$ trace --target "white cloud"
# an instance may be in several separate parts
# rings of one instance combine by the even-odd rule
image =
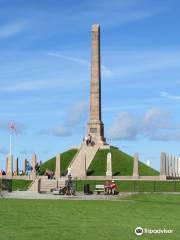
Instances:
[[[55,136],[60,137],[65,137],[73,135],[72,134],[71,128],[66,126],[60,126],[56,127],[56,128],[52,130],[52,134]]]
[[[72,105],[68,111],[67,110],[66,116],[63,123],[53,129],[40,129],[38,132],[38,134],[45,135],[53,135],[59,137],[64,137],[72,135],[73,132],[75,128],[80,126],[82,122],[86,117],[87,110],[87,106],[86,102],[82,101],[80,102],[78,102]]]
[[[74,20],[75,21],[86,18],[88,22],[94,22],[94,21],[102,23],[105,28],[114,27],[137,21],[141,21],[145,19],[150,18],[156,15],[158,15],[165,11],[166,11],[165,7],[157,8],[157,6],[153,9],[142,9],[142,7],[141,0],[122,0],[124,1],[119,0],[113,1],[113,3],[110,1],[106,1],[101,0],[97,1],[91,1],[87,8],[83,9],[83,11],[78,11],[78,14],[74,14],[70,19]]]
[[[25,23],[23,22],[16,22],[9,24],[5,25],[1,25],[0,28],[0,38],[7,38],[15,35],[21,32],[25,29]]]
[[[165,70],[166,71],[170,69],[179,68],[180,64],[180,53],[179,49],[173,50],[167,50],[167,51],[156,49],[151,49],[143,50],[142,52],[142,49],[138,51],[131,50],[133,51],[122,51],[116,50],[116,52],[112,51],[114,52],[107,53],[109,57],[114,64],[115,65],[111,67],[113,72],[113,76],[118,77],[123,77],[140,76],[140,74],[143,74],[149,72],[153,72]],[[114,63],[118,61],[118,65]],[[153,80],[157,82],[157,78]],[[144,80],[143,78],[143,82],[144,84]],[[165,83],[164,81],[163,84]]]
[[[180,130],[177,131],[177,129],[169,129],[171,130],[164,131],[160,131],[156,133],[152,134],[152,136],[150,136],[151,141],[152,140],[159,141],[167,141],[165,142],[172,141],[179,141],[180,139]]]
[[[114,121],[111,127],[109,128],[108,133],[109,138],[113,140],[117,140],[121,139],[130,140],[134,139],[137,136],[138,132],[138,126],[137,121],[133,116],[126,112],[123,112],[118,115]]]
[[[180,127],[173,124],[171,116],[168,112],[155,107],[152,107],[147,110],[141,117],[133,115],[127,112],[123,113],[120,113],[116,118],[108,130],[108,138],[112,140],[133,140],[139,138],[148,138],[152,140],[160,140],[165,141],[170,140],[168,141],[174,140],[179,138],[180,134]]]
[[[85,114],[87,111],[87,103],[83,101],[79,102],[78,102],[73,105],[70,109],[67,114],[67,119],[65,120],[66,124],[71,125],[69,126],[74,126],[78,124],[85,116]]]
[[[163,111],[155,107],[152,107],[146,112],[145,113],[142,120],[142,125],[145,132],[150,132],[150,133],[155,130],[160,129],[167,129],[167,128],[171,127],[170,119],[171,121],[170,115],[167,111]]]
[[[84,59],[72,56],[67,56],[62,54],[51,52],[46,52],[48,53],[44,53],[50,56],[55,57],[61,58],[65,60],[73,62],[79,64],[83,65],[89,68],[90,68],[91,64],[90,62]],[[106,67],[105,65],[101,64],[101,68],[102,74],[104,77],[112,77],[113,74],[111,70]]]
[[[50,133],[50,131],[46,129],[40,129],[37,133],[41,135],[49,135]]]
[[[51,52],[47,52],[46,54],[50,56],[55,57],[61,58],[65,60],[70,61],[84,65],[90,67],[90,62],[86,60],[76,57],[71,56],[67,56],[62,54]]]
[[[180,100],[180,96],[178,95],[174,95],[167,93],[169,92],[162,91],[160,92],[159,93],[159,94],[161,97],[173,100]]]
[[[12,92],[29,91],[43,89],[45,89],[51,87],[52,87],[52,82],[48,81],[50,82],[41,80],[39,81],[35,81],[21,82],[9,85],[3,86],[2,86],[0,91],[8,92]]]

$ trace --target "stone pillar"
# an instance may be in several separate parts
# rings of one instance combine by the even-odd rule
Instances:
[[[166,153],[162,152],[161,151],[160,164],[160,179],[166,179]]]
[[[178,159],[179,158],[175,157],[175,177],[178,178]]]
[[[173,157],[172,154],[169,158],[169,175],[171,179],[173,176]]]
[[[178,176],[180,179],[180,158],[178,156]]]
[[[8,157],[6,157],[6,169],[5,170],[7,175],[8,165]]]
[[[139,165],[138,167],[139,163],[138,165],[139,159],[138,153],[135,153],[133,161],[133,177],[138,178],[139,176]]]
[[[102,121],[101,120],[101,70],[100,49],[100,26],[96,24],[92,26],[92,45],[91,66],[91,83],[90,104],[90,119],[88,125],[88,134],[90,134],[94,143],[103,144],[105,143],[104,132],[104,125]]]
[[[57,154],[56,157],[56,162],[55,175],[56,178],[60,178],[61,176],[61,168],[60,165],[61,167],[60,163],[61,165],[60,161],[61,159],[60,154]]]
[[[26,158],[23,162],[23,171],[25,174],[26,170],[26,160],[27,162]]]
[[[18,175],[19,173],[19,166],[18,162],[19,164],[18,157],[15,162],[15,175]]]
[[[175,156],[172,156],[172,177],[175,178]]]
[[[112,154],[109,152],[107,155],[107,163],[106,176],[112,178]]]
[[[12,177],[13,173],[13,156],[12,155],[8,155],[7,160],[7,170],[6,174],[8,177]]]
[[[37,159],[36,154],[33,154],[32,157],[32,178],[35,179],[36,177],[36,171],[35,167],[37,162]]]
[[[173,175],[173,156],[171,154],[170,159],[170,176],[172,179]]]
[[[166,176],[169,176],[169,172],[168,161],[169,158],[167,153],[165,153],[165,172]]]

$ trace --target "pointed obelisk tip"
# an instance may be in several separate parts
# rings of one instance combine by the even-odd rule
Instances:
[[[92,27],[92,31],[99,31],[100,27],[100,25],[98,24],[93,24]]]

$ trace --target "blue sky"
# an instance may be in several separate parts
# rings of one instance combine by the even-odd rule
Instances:
[[[46,160],[58,153],[80,144],[86,132],[86,126],[88,119],[89,107],[91,25],[98,22],[101,27],[102,92],[102,116],[105,127],[105,133],[108,143],[117,146],[122,150],[130,154],[138,152],[142,161],[150,160],[152,166],[159,169],[160,152],[165,151],[170,154],[179,155],[180,129],[180,92],[180,49],[179,14],[180,5],[179,1],[163,0],[154,1],[140,0],[119,0],[109,1],[105,0],[81,1],[33,0],[29,1],[17,0],[0,0],[0,137],[0,167],[5,168],[5,158],[9,150],[9,132],[7,127],[10,122],[15,122],[19,133],[13,136],[13,151],[14,157],[19,157],[22,166],[22,160],[31,156],[32,152],[36,152],[39,160]]]

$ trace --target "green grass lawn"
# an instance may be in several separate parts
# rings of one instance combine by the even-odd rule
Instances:
[[[112,155],[112,166],[113,176],[132,176],[133,170],[133,157],[123,152],[116,148],[112,147],[111,148],[110,150],[106,149],[98,151],[89,168],[88,171],[87,175],[94,176],[105,176],[106,170],[107,153],[110,151]],[[139,175],[142,176],[155,176],[159,175],[159,172],[143,163],[139,160]]]
[[[77,153],[78,149],[71,149],[61,154],[61,174],[62,176],[66,174],[65,173],[71,161],[75,155]],[[53,158],[43,163],[42,164],[40,170],[40,175],[43,175],[45,171],[47,168],[51,170],[55,173],[55,164],[56,160],[54,156]]]
[[[144,194],[130,197],[122,200],[106,201],[53,200],[18,200],[0,199],[0,217],[1,240],[25,240],[23,239],[29,240],[33,239],[44,240],[49,239],[56,240],[94,240],[119,240],[148,239],[167,239],[172,240],[179,239],[180,233],[180,196],[176,195]],[[134,229],[138,226],[155,229],[160,228],[175,229],[174,233],[170,235],[145,235],[141,237],[135,236]]]

